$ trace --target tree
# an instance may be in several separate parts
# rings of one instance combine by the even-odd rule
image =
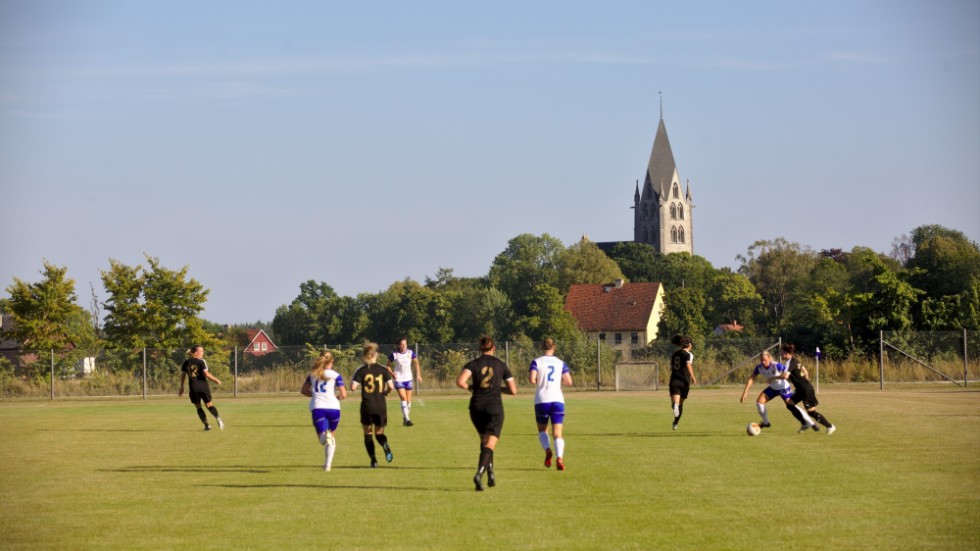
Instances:
[[[977,329],[972,312],[980,309],[980,304],[972,290],[980,281],[980,249],[961,232],[935,225],[919,227],[912,231],[913,255],[907,264],[910,271],[909,282],[924,292],[925,298],[915,307],[915,316],[920,326],[930,329]]]
[[[751,283],[744,275],[726,269],[718,272],[715,276],[707,292],[706,311],[705,317],[710,328],[719,324],[740,321],[747,333],[751,334],[757,317],[762,313],[763,300]]]
[[[625,277],[617,264],[611,259],[594,243],[583,237],[581,241],[569,247],[559,260],[558,271],[558,288],[560,292],[567,293],[569,288],[572,284],[595,284],[608,283]]]
[[[858,328],[856,332],[860,337],[858,345],[868,346],[877,339],[879,330],[904,330],[912,328],[912,306],[923,293],[904,280],[904,274],[897,271],[897,262],[893,267],[886,262],[887,258],[869,249],[856,247],[850,256],[849,263],[852,290],[851,305],[854,314],[853,327]]]
[[[113,346],[132,350],[140,348],[182,348],[196,343],[209,348],[221,342],[204,329],[204,322],[199,316],[209,293],[197,280],[188,277],[188,266],[176,271],[163,267],[158,259],[145,255],[149,268],[127,266],[110,258],[110,269],[102,272],[102,280],[109,297],[103,304],[106,316],[104,329],[107,341]]]
[[[803,283],[817,262],[817,256],[807,247],[803,247],[796,243],[790,243],[781,237],[771,241],[757,241],[749,248],[746,256],[737,256],[742,263],[738,271],[750,280],[764,301],[766,316],[766,333],[776,334],[783,330],[782,322],[796,287]]]
[[[664,299],[665,309],[658,327],[658,335],[671,335],[680,334],[698,337],[707,335],[709,327],[703,315],[706,304],[705,296],[701,289],[681,287],[666,289]]]
[[[564,309],[564,300],[559,290],[547,284],[540,284],[535,287],[527,305],[527,314],[519,318],[516,323],[518,332],[534,341],[539,341],[546,336],[551,336],[558,341],[575,339],[578,333],[577,324],[571,313]]]
[[[627,242],[620,242],[614,246],[609,256],[615,261],[627,279],[632,282],[659,282],[655,273],[655,268],[659,255],[651,245],[645,243]]]
[[[376,296],[369,309],[371,334],[380,342],[394,343],[401,338],[406,338],[410,342],[447,342],[452,338],[451,319],[451,303],[443,295],[412,280],[408,279],[393,284],[385,291]]]
[[[6,290],[10,298],[0,300],[0,308],[12,317],[12,329],[4,332],[5,336],[19,342],[22,349],[31,350],[63,350],[73,347],[84,347],[94,345],[95,337],[87,312],[76,303],[75,281],[67,276],[67,268],[56,266],[45,261],[41,281],[34,283],[28,283],[16,278]]]
[[[493,260],[488,276],[490,285],[499,289],[508,295],[517,308],[522,309],[519,305],[532,295],[535,287],[541,284],[547,284],[558,289],[558,268],[565,250],[561,241],[547,234],[538,237],[530,234],[522,234],[508,241],[508,247]]]

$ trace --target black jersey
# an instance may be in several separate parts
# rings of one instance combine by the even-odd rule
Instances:
[[[376,414],[386,414],[386,397],[385,393],[392,378],[391,372],[386,367],[376,364],[363,365],[355,371],[352,380],[361,386],[362,394],[362,401],[361,410]]]
[[[786,365],[789,376],[789,380],[795,391],[802,391],[813,392],[813,387],[809,380],[803,376],[802,365],[795,357],[792,357]]]
[[[514,377],[506,363],[490,354],[485,354],[467,364],[462,368],[471,372],[472,380],[472,394],[470,402],[470,408],[482,408],[487,409],[495,407],[502,407],[501,393],[504,382]]]
[[[672,354],[670,366],[671,371],[670,376],[671,381],[682,382],[688,385],[690,384],[690,374],[687,368],[687,362],[693,363],[693,354],[683,349],[679,349]]]
[[[190,388],[199,391],[209,391],[208,379],[205,374],[208,369],[206,362],[202,359],[198,358],[188,358],[181,367],[181,371],[187,374],[190,382]]]

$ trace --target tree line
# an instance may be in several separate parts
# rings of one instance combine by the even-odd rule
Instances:
[[[810,351],[819,345],[827,356],[841,358],[873,350],[879,330],[975,330],[980,328],[980,248],[960,231],[929,224],[895,239],[888,254],[865,248],[817,250],[781,239],[758,241],[737,257],[738,269],[714,268],[705,258],[685,253],[660,254],[647,244],[619,242],[608,255],[585,238],[567,247],[551,235],[518,234],[494,259],[486,276],[458,277],[447,267],[420,283],[410,279],[395,282],[382,292],[341,297],[326,281],[302,281],[296,299],[277,308],[271,322],[222,326],[200,318],[209,290],[188,275],[189,268],[170,270],[146,254],[146,265],[129,266],[114,260],[100,275],[108,298],[80,307],[73,280],[67,276],[67,268],[44,262],[41,281],[33,283],[14,278],[0,307],[14,321],[2,334],[25,349],[104,348],[173,348],[199,343],[207,347],[245,345],[247,329],[260,326],[280,345],[355,343],[367,339],[379,342],[472,342],[487,333],[499,340],[535,341],[549,335],[562,342],[585,339],[563,302],[571,284],[608,283],[620,278],[630,282],[662,282],[665,290],[665,310],[659,329],[661,335],[685,334],[697,338],[733,338],[779,335]],[[716,337],[711,333],[717,325],[737,323],[743,329]]]

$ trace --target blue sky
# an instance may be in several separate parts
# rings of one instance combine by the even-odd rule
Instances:
[[[894,239],[923,224],[942,224],[980,242],[980,4],[974,0],[782,2],[419,2],[91,1],[8,0],[0,3],[0,189],[3,236],[0,240],[0,289],[18,279],[37,281],[44,260],[68,267],[83,306],[91,302],[90,284],[104,300],[100,277],[111,259],[145,265],[144,252],[175,270],[184,266],[211,291],[203,317],[223,324],[268,320],[310,279],[327,282],[343,295],[378,292],[407,277],[421,282],[445,266],[460,276],[483,276],[509,239],[523,233],[551,234],[569,245],[586,234],[595,241],[631,240],[633,183],[644,175],[663,101],[663,114],[680,176],[692,186],[695,252],[717,267],[730,266],[757,240],[783,238],[817,249],[865,246],[887,253]]]

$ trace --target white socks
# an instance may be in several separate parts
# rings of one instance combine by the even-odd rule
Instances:
[[[543,432],[539,432],[538,437],[543,450],[547,450],[550,449],[550,441],[547,431]]]
[[[563,438],[556,438],[555,440],[556,454],[558,458],[562,458],[565,446],[565,442]]]
[[[757,409],[762,419],[763,423],[768,424],[769,420],[767,414],[767,409],[765,404],[760,403],[756,402]]]
[[[403,417],[406,421],[410,419],[411,402],[407,401],[401,401],[401,408],[403,415]]]

